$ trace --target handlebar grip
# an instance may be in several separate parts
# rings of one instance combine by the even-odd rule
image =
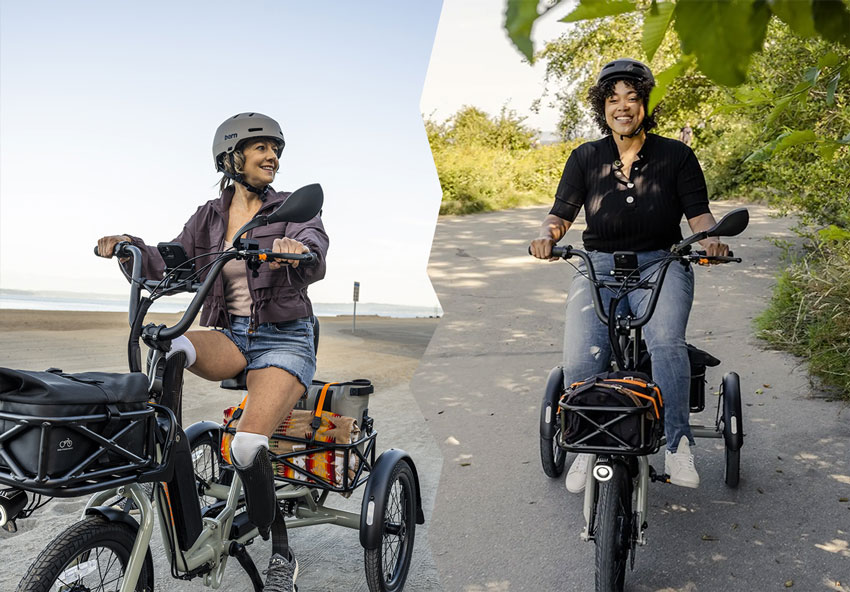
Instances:
[[[563,247],[553,246],[551,253],[551,257],[567,259],[572,256],[572,246],[568,245]],[[528,254],[532,255],[531,247],[529,246],[527,249]]]
[[[278,253],[267,251],[263,254],[270,259],[284,259],[295,260],[304,265],[311,265],[316,264],[318,260],[318,256],[314,252],[296,253]]]
[[[116,244],[113,251],[113,256],[124,257],[129,257],[133,255],[129,252],[124,252],[124,247],[131,244],[125,241],[121,241]],[[93,249],[94,255],[101,257],[99,250],[96,244]]]
[[[734,257],[734,253],[730,250],[727,256],[711,256],[710,259],[715,262],[721,263],[734,262],[738,263],[742,262],[742,259]],[[693,251],[696,256],[709,258],[705,251],[699,250],[700,251]]]
[[[697,255],[703,256],[707,255],[706,251],[702,250],[698,250],[693,252]],[[728,257],[733,257],[734,255],[733,251],[730,250],[728,253]]]
[[[556,246],[552,248],[552,256],[555,257],[566,259],[570,258],[572,255],[572,246],[568,245],[563,247],[558,247]]]

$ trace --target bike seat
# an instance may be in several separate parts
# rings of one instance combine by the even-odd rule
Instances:
[[[242,370],[239,374],[232,378],[221,381],[220,386],[221,388],[231,390],[247,390],[247,370]],[[312,316],[311,318],[313,327],[314,339],[314,352],[317,352],[319,343],[320,325],[317,316]]]
[[[720,365],[720,360],[703,350],[697,348],[690,344],[687,344],[688,352],[688,356],[692,366],[699,366],[714,367]]]

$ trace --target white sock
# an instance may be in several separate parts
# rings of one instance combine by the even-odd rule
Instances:
[[[186,356],[185,368],[192,366],[196,360],[196,351],[192,343],[184,334],[172,340],[171,350],[165,354],[167,360],[178,352],[184,352]]]
[[[242,467],[246,467],[250,465],[256,456],[258,450],[261,448],[269,449],[268,437],[264,435],[246,432],[237,432],[231,443],[231,449],[232,459],[237,466]]]

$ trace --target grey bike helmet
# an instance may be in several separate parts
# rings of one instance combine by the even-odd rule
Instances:
[[[655,82],[651,69],[641,62],[630,58],[622,58],[610,62],[605,65],[600,72],[597,79],[597,85],[614,78],[625,78],[645,80],[654,86]]]
[[[238,114],[225,120],[216,130],[212,148],[216,170],[232,180],[243,185],[250,191],[264,197],[268,187],[256,188],[248,184],[241,173],[232,174],[225,169],[224,158],[230,158],[231,170],[235,170],[233,163],[233,153],[241,142],[254,138],[268,138],[278,143],[278,158],[286,144],[279,124],[273,119],[265,115],[254,112]]]

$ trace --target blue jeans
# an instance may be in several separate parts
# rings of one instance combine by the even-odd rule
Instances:
[[[676,262],[669,265],[653,316],[642,329],[652,361],[653,380],[660,388],[665,411],[665,431],[667,448],[674,453],[682,436],[687,436],[690,443],[695,444],[689,426],[690,367],[686,346],[685,334],[694,294],[693,271]],[[564,340],[564,373],[566,386],[608,369],[612,355],[607,328],[597,317],[592,299],[590,282],[580,273],[586,271],[583,261],[573,278],[567,301]],[[617,313],[624,315],[631,311],[634,317],[641,315],[649,304],[650,291],[637,289],[621,301]],[[610,275],[613,265],[612,253],[589,252],[597,278]],[[638,263],[642,265],[668,255],[666,251],[638,252]],[[603,305],[606,315],[613,295],[611,291],[603,288],[601,292]],[[657,272],[658,266],[651,266],[640,277]]]
[[[279,368],[296,377],[305,389],[309,388],[316,370],[316,359],[313,340],[313,326],[310,318],[303,318],[277,323],[265,323],[258,326],[254,332],[248,333],[249,317],[230,316],[232,329],[218,329],[234,343],[245,357],[247,363],[246,370],[252,370],[273,367]]]

